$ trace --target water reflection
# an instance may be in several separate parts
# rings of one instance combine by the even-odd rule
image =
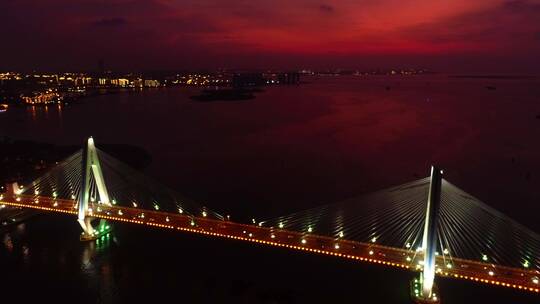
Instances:
[[[63,115],[64,107],[62,104],[58,104],[55,106],[51,106],[47,105],[41,106],[37,106],[33,105],[33,106],[26,107],[26,114],[32,122],[36,123],[41,120],[45,120],[45,121],[49,120],[53,121],[58,122],[58,125],[61,125],[63,121]]]
[[[7,232],[4,236],[3,241],[4,246],[9,253],[13,252],[13,244],[10,233],[9,235]]]
[[[84,271],[89,272],[94,272],[95,270],[94,260],[100,256],[103,253],[107,252],[113,242],[115,242],[115,238],[112,237],[111,233],[107,233],[94,241],[86,242],[84,249],[81,256],[81,267]]]

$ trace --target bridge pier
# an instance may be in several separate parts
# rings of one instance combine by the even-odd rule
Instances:
[[[440,299],[434,281],[436,270],[436,253],[438,239],[437,237],[438,231],[437,227],[441,200],[442,178],[442,170],[432,165],[429,191],[426,212],[424,230],[423,234],[422,247],[424,255],[423,264],[423,270],[419,280],[415,279],[411,284],[411,295],[416,303],[439,303]]]
[[[95,240],[108,231],[104,231],[103,227],[108,227],[102,219],[100,222],[100,228],[96,230],[93,228],[92,223],[93,218],[91,214],[93,210],[89,207],[90,195],[90,185],[91,175],[93,175],[100,200],[103,204],[110,205],[109,196],[101,168],[97,151],[95,147],[93,138],[89,137],[83,148],[82,155],[82,169],[81,173],[82,177],[82,185],[78,203],[78,221],[82,228],[81,241]]]

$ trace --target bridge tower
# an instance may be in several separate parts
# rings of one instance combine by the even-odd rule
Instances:
[[[439,212],[441,201],[442,177],[443,171],[432,165],[431,172],[430,183],[425,216],[425,222],[423,234],[422,247],[424,255],[423,264],[423,270],[420,276],[421,294],[412,294],[417,303],[439,303],[439,297],[434,290],[435,290],[434,281],[436,270],[436,254],[438,239],[438,231],[437,227],[438,223]],[[413,280],[413,285],[416,284],[417,280]]]
[[[82,155],[82,169],[81,173],[82,179],[81,191],[78,203],[78,221],[83,230],[83,234],[81,236],[81,240],[91,240],[96,239],[100,233],[95,231],[91,223],[93,219],[91,215],[92,211],[89,207],[91,182],[91,176],[93,176],[99,197],[99,201],[104,204],[110,205],[109,196],[101,168],[98,154],[95,147],[93,138],[89,137],[83,148]],[[104,222],[102,219],[100,226],[104,227]]]

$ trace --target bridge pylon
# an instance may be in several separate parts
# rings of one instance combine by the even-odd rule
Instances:
[[[441,201],[442,179],[443,171],[432,165],[431,170],[430,184],[425,215],[425,220],[422,243],[423,255],[423,270],[418,281],[416,278],[412,283],[412,295],[417,303],[439,303],[440,300],[434,281],[436,270],[436,254],[438,239],[438,220]]]
[[[81,236],[81,240],[93,240],[99,237],[102,229],[96,231],[93,227],[91,223],[93,219],[91,215],[93,210],[89,206],[90,202],[91,178],[93,176],[97,190],[100,202],[107,205],[110,205],[110,201],[109,196],[103,175],[97,151],[95,147],[93,138],[89,137],[84,145],[82,153],[82,179],[81,192],[79,196],[78,207],[78,221],[84,231]],[[104,220],[101,220],[100,226],[104,227]]]

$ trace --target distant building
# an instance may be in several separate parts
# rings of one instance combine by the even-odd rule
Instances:
[[[261,73],[238,73],[233,75],[232,82],[233,87],[239,88],[240,87],[250,87],[261,86],[266,84],[266,80]]]
[[[282,73],[278,74],[278,83],[284,85],[290,85],[299,84],[300,80],[300,74],[297,72],[285,72],[287,73]]]
[[[160,82],[157,80],[149,79],[145,79],[144,82],[144,87],[158,87],[160,86]]]

